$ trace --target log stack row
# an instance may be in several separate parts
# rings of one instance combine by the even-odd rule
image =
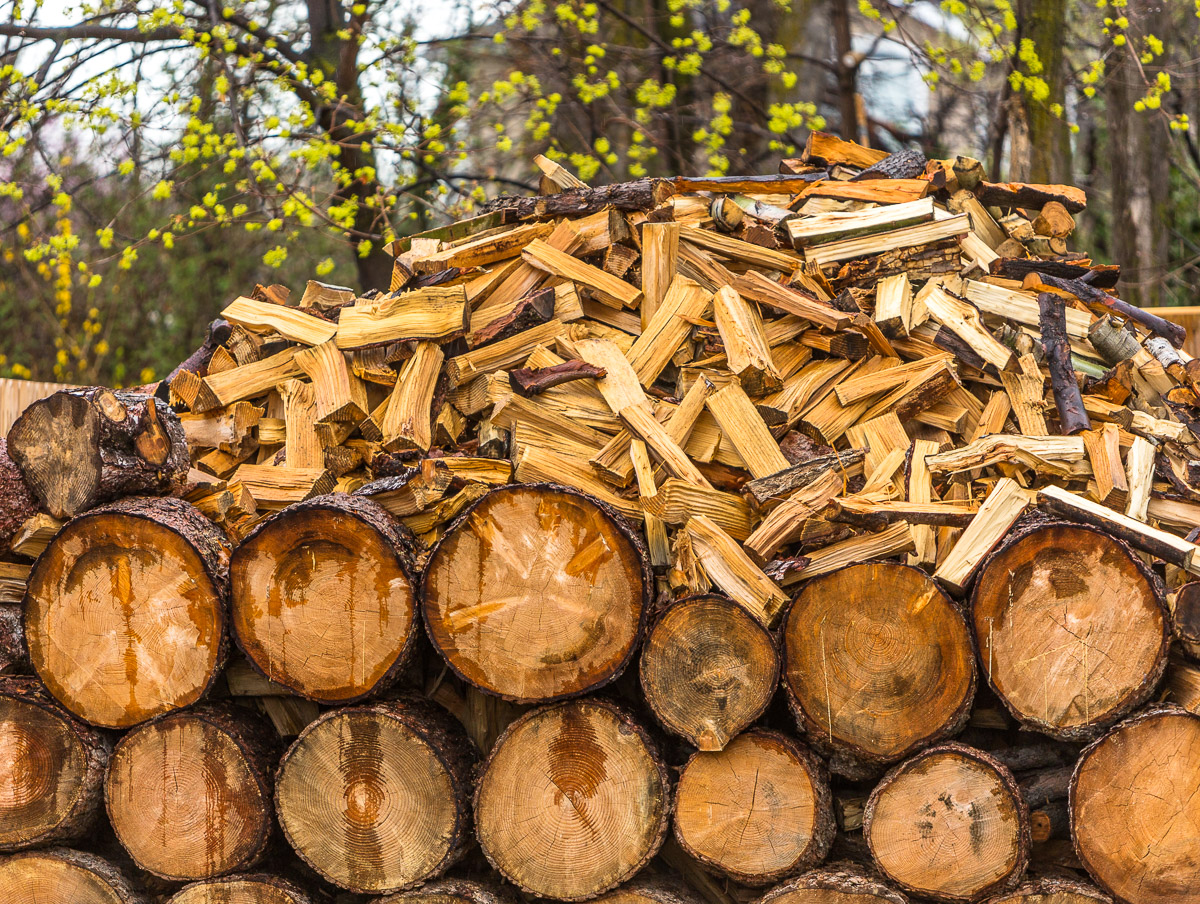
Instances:
[[[1102,904],[1184,904],[1200,884],[1200,547],[1200,365],[1182,350],[1182,330],[1119,300],[1118,270],[1066,248],[1084,194],[1073,187],[988,183],[977,161],[883,153],[815,132],[804,155],[765,177],[651,180],[592,189],[544,157],[542,195],[493,201],[480,216],[398,241],[391,291],[364,294],[313,282],[298,296],[271,285],[228,303],[203,344],[162,384],[119,392],[97,387],[61,392],[28,408],[0,446],[0,904],[505,904],[538,898],[618,904]]]

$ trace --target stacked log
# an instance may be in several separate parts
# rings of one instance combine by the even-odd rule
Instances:
[[[396,241],[389,291],[261,286],[223,306],[203,345],[158,387],[70,389],[29,406],[0,445],[0,904],[507,904],[536,899],[634,904],[1184,904],[1200,885],[1200,580],[1200,366],[1183,351],[1181,329],[1118,298],[1119,270],[1065,246],[1086,199],[1077,188],[987,182],[977,161],[883,153],[815,132],[803,156],[762,177],[648,179],[594,190],[542,157],[543,196],[497,200],[475,217]]]

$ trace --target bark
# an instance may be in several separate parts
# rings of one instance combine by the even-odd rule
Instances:
[[[165,904],[314,904],[323,899],[320,895],[315,898],[288,881],[281,878],[263,874],[248,874],[205,880],[188,885],[168,900]]]
[[[28,650],[24,637],[23,614],[20,605],[0,605],[0,675],[26,674],[31,667]]]
[[[860,181],[870,179],[907,179],[920,177],[925,171],[927,159],[921,151],[914,149],[906,149],[889,155],[882,160],[864,169],[850,181]]]
[[[597,904],[702,904],[705,899],[689,888],[677,877],[647,877],[642,875],[624,884],[615,890],[596,899]]]
[[[510,385],[515,392],[525,397],[532,397],[551,388],[576,380],[597,380],[606,376],[606,370],[578,360],[569,360],[561,364],[538,368],[525,367],[509,371]]]
[[[810,457],[795,464],[790,468],[773,475],[749,481],[743,486],[744,490],[752,495],[758,502],[762,503],[772,498],[783,497],[809,484],[827,470],[831,468],[840,472],[861,463],[865,456],[865,449],[849,449],[848,450]]]
[[[515,196],[501,196],[490,201],[481,208],[481,214],[496,210],[512,210],[521,219],[550,219],[560,217],[578,217],[597,212],[607,207],[622,211],[648,211],[670,193],[670,189],[657,180],[643,179],[637,181],[583,189],[573,189],[546,196],[535,197]]]
[[[553,287],[547,287],[530,293],[519,301],[511,311],[470,334],[468,344],[473,348],[515,335],[533,327],[547,322],[554,318],[555,291]]]
[[[1065,879],[1046,878],[1024,883],[1016,890],[988,899],[987,904],[1113,904],[1112,899],[1100,890],[1086,883]]]
[[[0,886],[6,902],[50,902],[68,904],[150,904],[151,899],[135,886],[124,873],[111,863],[93,854],[66,848],[50,848],[17,854],[0,861]]]
[[[834,68],[837,85],[837,98],[840,117],[840,136],[847,141],[859,142],[860,137],[856,82],[858,61],[853,50],[848,0],[830,0],[830,14],[833,28],[834,56]]]
[[[1048,362],[1055,401],[1059,416],[1060,431],[1067,436],[1091,428],[1089,417],[1084,409],[1082,397],[1071,361],[1070,343],[1066,333],[1066,319],[1062,300],[1050,293],[1041,293],[1038,297],[1041,338]]]
[[[854,904],[908,904],[907,898],[861,866],[851,862],[836,862],[822,868],[808,872],[774,887],[764,895],[758,904],[845,904],[848,897]]]
[[[0,552],[6,551],[10,543],[26,520],[39,512],[37,501],[25,481],[19,468],[9,455],[7,449],[7,441],[0,437]]]
[[[1065,107],[1068,72],[1066,67],[1064,34],[1066,30],[1067,0],[1022,0],[1017,5],[1018,38],[1031,40],[1041,66],[1040,73],[1022,64],[1016,63],[1026,74],[1044,80],[1050,92],[1044,99],[1035,99],[1029,91],[1020,91],[1021,110],[1028,131],[1029,155],[1027,161],[1013,154],[1014,179],[1044,183],[1069,183],[1072,178],[1072,160],[1068,122],[1063,115],[1055,116],[1049,108],[1053,104]]]
[[[518,904],[515,895],[498,883],[485,884],[467,879],[441,879],[426,884],[418,889],[389,896],[377,900],[374,904]]]

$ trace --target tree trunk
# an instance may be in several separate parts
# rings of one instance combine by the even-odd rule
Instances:
[[[657,718],[667,730],[679,735],[703,751],[718,751],[763,714],[777,688],[780,670],[780,656],[770,633],[741,606],[724,597],[703,595],[680,601],[671,606],[658,620],[644,643],[640,664],[643,694]]]
[[[833,28],[834,50],[834,68],[837,84],[838,106],[840,117],[840,135],[845,140],[855,142],[860,141],[857,90],[857,72],[858,64],[853,49],[848,0],[830,0],[830,12]]]
[[[476,751],[458,722],[440,708],[418,698],[401,699],[329,712],[308,726],[284,755],[277,774],[276,804],[279,821],[287,840],[305,862],[329,882],[356,893],[389,893],[413,887],[441,874],[462,856],[471,838],[470,791]]]
[[[863,830],[873,861],[886,877],[911,894],[946,902],[972,901],[1015,886],[1026,868],[1031,843],[1028,813],[1012,773],[988,754],[960,744],[948,744],[926,750],[887,773],[872,793],[864,809]]]
[[[985,676],[1006,707],[1024,726],[1070,742],[1088,739],[1150,698],[1165,668],[1169,641],[1168,615],[1157,580],[1119,541],[1091,527],[1040,522],[1017,532],[982,564],[972,600],[972,620]]]
[[[235,550],[231,565],[231,605],[233,634],[252,663],[268,678],[302,696],[327,704],[349,703],[376,692],[392,683],[409,657],[417,631],[412,537],[405,528],[369,498],[331,494],[290,506],[254,529]]]
[[[34,667],[53,695],[75,715],[95,725],[120,729],[199,701],[215,679],[225,656],[224,632],[229,550],[226,537],[191,505],[179,499],[134,497],[93,510],[69,522],[52,541],[31,570],[25,602],[25,635]]]
[[[124,874],[110,863],[95,855],[65,848],[52,848],[13,855],[0,861],[0,904],[150,904],[150,899],[135,888]]]
[[[997,896],[988,900],[986,904],[1112,904],[1111,899],[1098,889],[1085,883],[1062,879],[1041,879],[1024,884],[1014,891]]]
[[[774,887],[762,897],[759,904],[909,904],[905,897],[853,863],[842,862],[831,864],[824,868],[808,872]]]
[[[11,851],[80,839],[90,830],[101,807],[103,782],[110,746],[106,739],[94,729],[80,723],[54,703],[34,679],[0,678],[0,851]]]
[[[510,891],[498,883],[489,885],[466,879],[443,879],[427,883],[418,889],[389,896],[377,900],[374,904],[517,904],[517,900]]]
[[[484,496],[453,525],[429,557],[422,588],[426,624],[431,641],[457,674],[485,691],[522,703],[546,701],[594,690],[618,677],[633,655],[654,588],[642,541],[617,514],[589,496],[553,484],[501,487]]]
[[[0,437],[0,552],[7,552],[10,543],[24,522],[39,511],[37,502],[24,479],[20,470],[7,452],[7,440]]]
[[[1121,901],[1130,904],[1182,904],[1194,901],[1200,882],[1200,862],[1196,855],[1196,841],[1200,836],[1200,811],[1196,803],[1200,786],[1200,718],[1176,706],[1155,707],[1118,725],[1113,731],[1084,751],[1073,776],[1070,794],[1071,831],[1079,858],[1095,881]]]
[[[273,876],[254,874],[204,880],[187,886],[168,900],[165,904],[315,904],[314,899],[290,882]]]
[[[1019,39],[1030,39],[1041,68],[1037,72],[1020,62],[1016,64],[1025,75],[1044,80],[1050,92],[1044,99],[1035,99],[1028,90],[1019,91],[1020,109],[1028,137],[1028,157],[1018,153],[1018,148],[1013,148],[1011,181],[1069,184],[1072,178],[1070,131],[1064,112],[1056,116],[1050,108],[1054,103],[1065,109],[1067,76],[1063,35],[1066,30],[1067,0],[1021,0],[1018,6]]]
[[[856,564],[812,580],[802,589],[784,624],[785,685],[794,714],[813,746],[830,757],[832,771],[853,778],[863,778],[929,744],[954,734],[965,724],[976,686],[974,654],[964,617],[937,584],[917,568],[891,563]]]
[[[820,760],[804,747],[776,732],[759,729],[738,736],[720,753],[695,753],[681,773],[676,793],[675,836],[682,848],[711,870],[747,885],[765,885],[821,863],[828,852],[836,832],[826,771]]]
[[[162,495],[182,492],[190,464],[186,436],[177,416],[164,404],[150,396],[93,387],[58,392],[29,406],[14,423],[7,437],[8,452],[23,474],[26,482],[51,515],[60,519],[72,517],[99,503],[128,495]]]
[[[228,704],[208,703],[184,712],[166,715],[128,733],[114,749],[104,790],[109,818],[118,839],[139,867],[168,881],[187,881],[223,875],[252,866],[263,854],[272,831],[271,772],[279,753],[278,735],[254,712]]]
[[[636,874],[657,852],[665,838],[670,815],[669,774],[647,734],[632,718],[612,704],[591,699],[558,704],[530,712],[513,723],[493,748],[481,775],[475,801],[478,840],[487,858],[503,876],[528,893],[569,901],[582,901],[610,889]]]

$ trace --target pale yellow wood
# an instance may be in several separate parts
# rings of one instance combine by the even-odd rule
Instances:
[[[748,303],[730,286],[723,286],[713,295],[713,308],[718,330],[725,348],[728,368],[736,375],[746,392],[757,397],[779,389],[782,384],[782,378],[772,358],[772,353],[764,329],[762,318],[756,308]]]
[[[691,331],[693,322],[704,316],[714,296],[693,280],[676,275],[650,320],[628,353],[628,359],[643,385],[650,385],[657,379]]]
[[[805,250],[805,259],[822,265],[940,241],[968,233],[970,229],[970,220],[965,214],[868,236],[826,243]]]
[[[332,340],[320,345],[297,352],[295,362],[309,378],[314,387],[317,423],[345,422],[358,423],[369,414],[370,410],[364,383],[352,373],[344,354]]]
[[[1156,444],[1138,435],[1134,440],[1126,456],[1126,473],[1128,496],[1124,514],[1140,521],[1145,521],[1152,487],[1157,451]]]
[[[736,541],[709,518],[699,515],[691,518],[684,527],[693,549],[711,581],[758,620],[768,627],[772,627],[779,617],[788,599],[778,585],[763,573]]]
[[[910,503],[924,504],[933,503],[933,492],[932,479],[926,463],[926,457],[938,453],[939,447],[937,443],[927,440],[918,439],[912,443],[911,462],[907,483],[907,496]],[[936,562],[937,542],[935,529],[928,525],[914,524],[912,529],[914,552],[909,558],[909,563],[917,565],[932,565]]]
[[[384,447],[390,451],[400,451],[414,449],[428,450],[432,444],[431,409],[433,395],[444,358],[442,348],[433,341],[416,342],[413,355],[406,363],[389,399],[381,424]]]
[[[354,305],[341,309],[336,340],[339,349],[353,349],[385,342],[402,340],[447,339],[465,331],[467,298],[465,286],[459,285],[447,287],[429,287],[387,296],[382,299]]]
[[[497,370],[511,367],[526,358],[536,347],[552,343],[556,337],[566,335],[567,325],[555,318],[548,322],[449,359],[446,363],[445,371],[453,386],[458,386],[475,377]]]
[[[790,467],[790,463],[783,454],[755,406],[738,383],[733,382],[708,398],[706,404],[719,426],[723,435],[737,451],[754,478],[765,477]]]
[[[304,312],[297,308],[256,300],[241,296],[229,304],[220,314],[224,319],[258,331],[273,331],[286,339],[308,345],[318,345],[333,338],[337,331],[338,324]]]
[[[982,560],[999,542],[1029,505],[1031,501],[1031,494],[1010,478],[1001,478],[994,487],[968,527],[964,529],[950,553],[940,565],[934,575],[935,579],[956,592],[961,592],[969,579]]]
[[[589,290],[597,300],[616,308],[634,307],[641,301],[642,291],[601,269],[585,263],[541,240],[534,240],[523,250],[522,257],[525,262],[538,269],[564,279],[568,279]]]
[[[285,380],[302,375],[303,371],[295,360],[300,349],[291,347],[267,358],[229,370],[219,374],[204,378],[203,383],[210,390],[218,404],[224,406],[240,400],[254,398],[267,392]]]
[[[643,330],[648,327],[676,275],[680,229],[679,223],[669,222],[665,223],[646,223],[642,228],[642,288],[644,297],[639,311]]]

